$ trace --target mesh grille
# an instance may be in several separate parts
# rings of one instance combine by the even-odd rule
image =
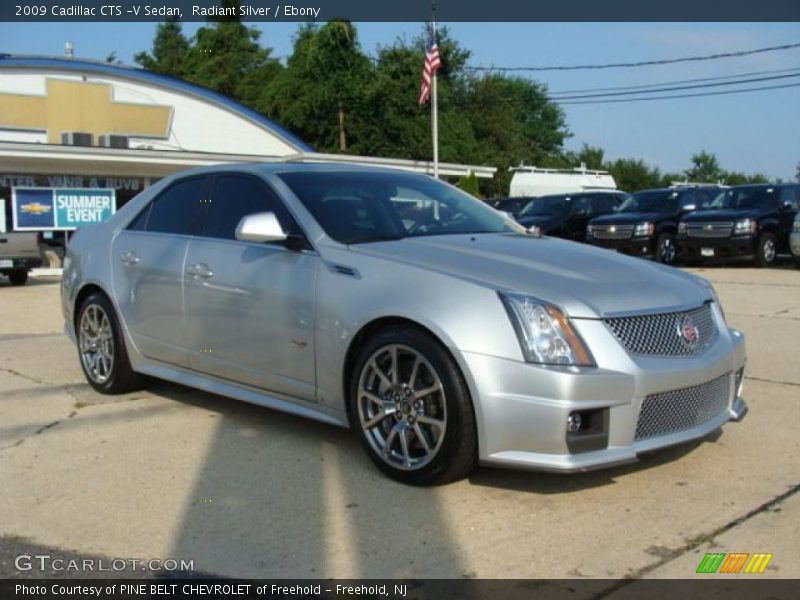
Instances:
[[[627,239],[632,237],[634,226],[632,225],[593,225],[593,234],[596,239]]]
[[[687,233],[689,237],[704,238],[725,238],[731,235],[733,224],[730,222],[724,222],[720,223],[687,223]]]
[[[603,319],[605,323],[627,350],[633,354],[648,356],[689,357],[699,354],[717,337],[718,331],[713,315],[710,304],[705,304],[701,307],[688,311]],[[696,331],[689,331],[689,342],[683,334],[685,325],[691,329],[692,324],[696,327]]]
[[[649,395],[644,399],[638,420],[634,440],[642,440],[684,430],[703,424],[722,412],[728,404],[730,374],[726,374],[705,384],[666,392]]]

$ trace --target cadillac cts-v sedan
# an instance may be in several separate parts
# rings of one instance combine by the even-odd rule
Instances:
[[[728,327],[714,289],[707,281],[682,271],[571,242],[533,235],[475,198],[426,175],[367,167],[278,163],[194,169],[165,178],[130,201],[106,223],[79,230],[70,243],[62,281],[62,306],[68,335],[74,340],[87,381],[100,393],[122,393],[140,385],[145,374],[356,430],[371,460],[391,477],[413,484],[439,483],[464,477],[477,463],[570,472],[634,461],[640,453],[702,437],[746,413],[742,390],[745,356],[743,335]]]

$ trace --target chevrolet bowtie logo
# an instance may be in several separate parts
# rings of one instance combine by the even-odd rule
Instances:
[[[139,104],[113,101],[113,87],[109,84],[46,78],[46,96],[6,93],[0,93],[0,129],[43,131],[47,133],[47,143],[61,144],[61,134],[68,132],[86,132],[94,135],[111,134],[163,139],[168,138],[173,108],[169,106],[150,104]]]
[[[26,204],[20,206],[20,209],[22,212],[31,214],[38,215],[50,212],[52,207],[38,202],[34,202]]]

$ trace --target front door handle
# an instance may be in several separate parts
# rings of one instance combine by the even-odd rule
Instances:
[[[213,277],[213,271],[204,263],[198,263],[193,265],[186,270],[187,274],[196,279],[208,279]]]
[[[138,264],[140,261],[139,257],[132,251],[127,251],[120,256],[120,260],[124,266],[132,266]]]

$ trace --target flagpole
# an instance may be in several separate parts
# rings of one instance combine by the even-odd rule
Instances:
[[[434,70],[432,84],[432,135],[433,153],[434,173],[434,177],[438,179],[439,175],[438,139],[438,113],[437,90],[437,74]],[[436,27],[435,0],[432,0],[432,31],[433,39],[436,40]]]

